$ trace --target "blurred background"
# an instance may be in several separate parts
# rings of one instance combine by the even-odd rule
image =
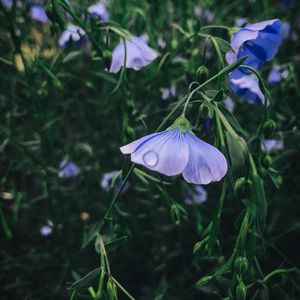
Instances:
[[[271,299],[300,300],[299,275],[299,197],[300,191],[299,136],[300,93],[298,80],[300,56],[300,3],[296,1],[226,1],[154,0],[150,1],[120,0],[102,1],[96,12],[88,8],[96,3],[92,1],[36,1],[2,0],[0,7],[0,184],[0,299],[93,299],[98,286],[101,246],[103,240],[112,276],[124,289],[117,285],[119,299]],[[119,151],[119,147],[137,138],[154,132],[176,102],[186,94],[189,84],[197,77],[197,69],[203,64],[203,50],[209,78],[218,71],[217,54],[202,36],[188,40],[186,34],[210,25],[241,27],[246,24],[278,18],[282,21],[282,44],[275,58],[260,69],[261,77],[267,80],[275,66],[279,66],[281,77],[273,82],[268,80],[272,100],[272,118],[276,123],[276,130],[268,136],[269,143],[265,150],[272,159],[271,170],[260,170],[266,193],[268,211],[262,239],[252,246],[255,252],[244,280],[247,296],[231,296],[226,292],[234,280],[228,272],[204,285],[196,284],[198,280],[213,273],[226,264],[233,250],[238,233],[239,218],[246,204],[237,197],[226,197],[218,236],[220,247],[212,256],[200,251],[193,253],[194,245],[202,239],[203,233],[212,220],[222,185],[214,183],[200,189],[187,183],[179,176],[174,178],[160,176],[141,167],[136,168],[130,176],[110,217],[101,229],[101,237],[97,234],[106,211],[121,185],[121,172],[126,173],[130,166],[129,160]],[[142,38],[159,55],[154,61],[139,71],[128,69],[115,74],[108,72],[112,52],[123,35],[122,29]],[[256,131],[263,110],[261,105],[252,104],[234,95],[225,77],[222,86],[231,101],[231,110],[250,140]],[[195,110],[190,113],[193,120],[198,120],[197,135],[212,144],[214,140],[214,125],[207,126],[206,119],[195,105]],[[230,43],[230,35],[221,28],[212,28],[209,33]],[[238,152],[235,156],[234,180],[243,175]],[[100,299],[117,299],[105,281],[105,291]],[[172,212],[173,200],[178,204],[180,218]],[[76,28],[70,40],[70,23],[85,31],[79,32]],[[159,188],[162,181],[166,182],[169,197]],[[222,52],[223,57],[228,46],[224,41]]]

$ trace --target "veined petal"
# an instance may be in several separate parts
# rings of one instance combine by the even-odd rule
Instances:
[[[165,131],[161,131],[163,132],[159,132],[151,134],[136,140],[128,144],[121,147],[120,146],[120,151],[124,154],[130,154],[137,150],[138,147],[142,145],[145,141],[149,140],[156,136],[161,135],[165,133]]]
[[[189,159],[187,164],[185,168],[182,173],[185,180],[190,183],[199,184],[207,184],[213,181],[220,181],[225,175],[227,171],[227,162],[223,154],[219,150],[203,141],[198,138],[188,131],[185,135],[189,146]]]
[[[151,170],[157,171],[165,175],[172,176],[180,174],[185,167],[188,161],[189,154],[188,145],[185,138],[185,135],[180,132],[178,128],[176,128],[171,130],[165,131],[150,138],[148,138],[144,141],[140,141],[139,145],[136,149],[131,155],[131,160],[136,163],[144,166]],[[130,147],[135,147],[135,145]]]

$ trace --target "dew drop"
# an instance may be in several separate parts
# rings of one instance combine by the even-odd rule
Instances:
[[[157,165],[159,159],[158,154],[154,151],[150,151],[146,152],[143,156],[143,159],[146,165],[150,167],[153,167]]]

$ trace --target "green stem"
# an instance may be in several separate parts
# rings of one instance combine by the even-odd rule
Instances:
[[[209,25],[201,27],[201,32],[202,30],[213,29],[223,29],[228,31],[232,31],[230,30],[232,29],[226,26],[220,25]]]
[[[121,285],[113,276],[110,276],[110,277],[112,280],[120,289],[129,299],[134,300],[136,299]]]

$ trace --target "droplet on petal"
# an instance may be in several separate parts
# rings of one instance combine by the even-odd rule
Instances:
[[[152,167],[156,166],[159,160],[159,158],[158,154],[154,151],[149,151],[143,155],[143,159],[146,165],[150,166],[148,167]]]

